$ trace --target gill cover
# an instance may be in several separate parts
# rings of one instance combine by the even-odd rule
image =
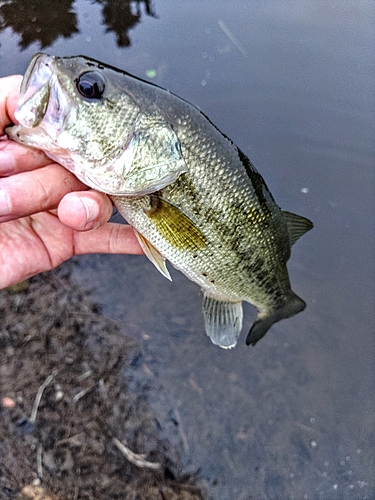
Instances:
[[[104,121],[108,119],[108,113],[112,113],[113,103],[105,87],[110,87],[111,74],[106,71],[100,63],[88,61],[81,57],[63,58],[49,56],[45,54],[35,54],[23,78],[18,106],[15,115],[20,125],[9,128],[7,132],[13,139],[44,150],[47,155],[71,171],[83,182],[93,188],[111,195],[124,196],[142,196],[159,190],[176,181],[179,176],[188,170],[182,155],[180,142],[172,126],[158,112],[150,113],[135,112],[135,121],[131,123],[124,122],[123,127],[117,130],[120,143],[109,149],[101,145],[102,138],[105,134]],[[89,118],[95,127],[95,131],[90,129]],[[93,157],[89,157],[91,151],[99,151]],[[133,107],[137,110],[137,104],[133,102]]]
[[[159,117],[150,116],[142,118],[142,123],[136,123],[132,134],[128,139],[120,156],[107,168],[116,173],[121,180],[119,187],[114,191],[108,191],[109,194],[132,196],[143,196],[160,190],[176,181],[181,174],[187,172],[187,167],[183,158],[179,141],[171,126]],[[146,122],[148,129],[144,126]]]

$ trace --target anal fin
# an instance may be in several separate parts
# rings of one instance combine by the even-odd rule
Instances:
[[[202,306],[206,332],[214,344],[226,349],[235,347],[242,328],[242,319],[243,317],[242,302],[228,302],[219,300],[204,292],[203,302]]]
[[[145,254],[148,258],[155,266],[162,275],[171,281],[172,279],[166,265],[166,260],[150,242],[142,235],[135,229],[133,228],[136,236],[141,247]]]

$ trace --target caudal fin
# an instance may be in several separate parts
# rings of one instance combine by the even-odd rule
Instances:
[[[263,315],[254,322],[247,336],[246,344],[249,345],[255,346],[258,341],[266,334],[268,330],[274,323],[286,318],[291,317],[305,309],[306,305],[304,301],[291,291],[287,301],[283,307],[269,311],[268,314]]]

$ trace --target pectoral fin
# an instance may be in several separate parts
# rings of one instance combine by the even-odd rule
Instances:
[[[145,213],[157,228],[159,232],[168,243],[179,250],[185,250],[193,252],[205,247],[206,243],[205,237],[197,226],[188,215],[187,215],[177,206],[159,196],[152,194],[150,197],[151,209],[145,209]]]
[[[139,243],[145,254],[163,276],[172,281],[172,279],[166,265],[166,260],[150,242],[134,228],[133,229],[135,234],[137,238]]]
[[[213,343],[223,348],[228,349],[234,347],[236,344],[242,328],[242,319],[243,317],[242,302],[226,302],[217,299],[204,292],[203,303],[203,313],[205,324],[206,333],[211,339]]]
[[[169,124],[159,119],[149,117],[149,121],[136,125],[135,130],[125,146],[121,155],[112,163],[110,170],[122,179],[118,195],[142,196],[159,190],[176,181],[181,174],[188,171],[182,155],[180,143],[176,134]]]
[[[282,211],[287,223],[288,231],[289,235],[290,245],[292,245],[302,236],[307,232],[313,228],[312,222],[306,218],[290,212],[286,211]]]

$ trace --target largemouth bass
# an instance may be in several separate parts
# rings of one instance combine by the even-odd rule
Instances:
[[[166,90],[119,70],[83,56],[69,57],[54,57],[44,54],[35,54],[23,78],[16,116],[19,124],[7,129],[8,136],[16,141],[44,151],[48,156],[68,169],[90,187],[108,194],[120,213],[133,228],[146,255],[163,275],[170,279],[166,260],[202,288],[205,329],[214,344],[227,348],[235,346],[242,328],[242,300],[258,307],[258,317],[249,331],[246,343],[253,345],[262,338],[273,323],[296,314],[305,309],[305,302],[292,291],[286,266],[292,246],[299,237],[312,228],[312,223],[306,218],[281,210],[275,202],[263,179],[250,161],[230,139],[220,132],[199,109]]]

